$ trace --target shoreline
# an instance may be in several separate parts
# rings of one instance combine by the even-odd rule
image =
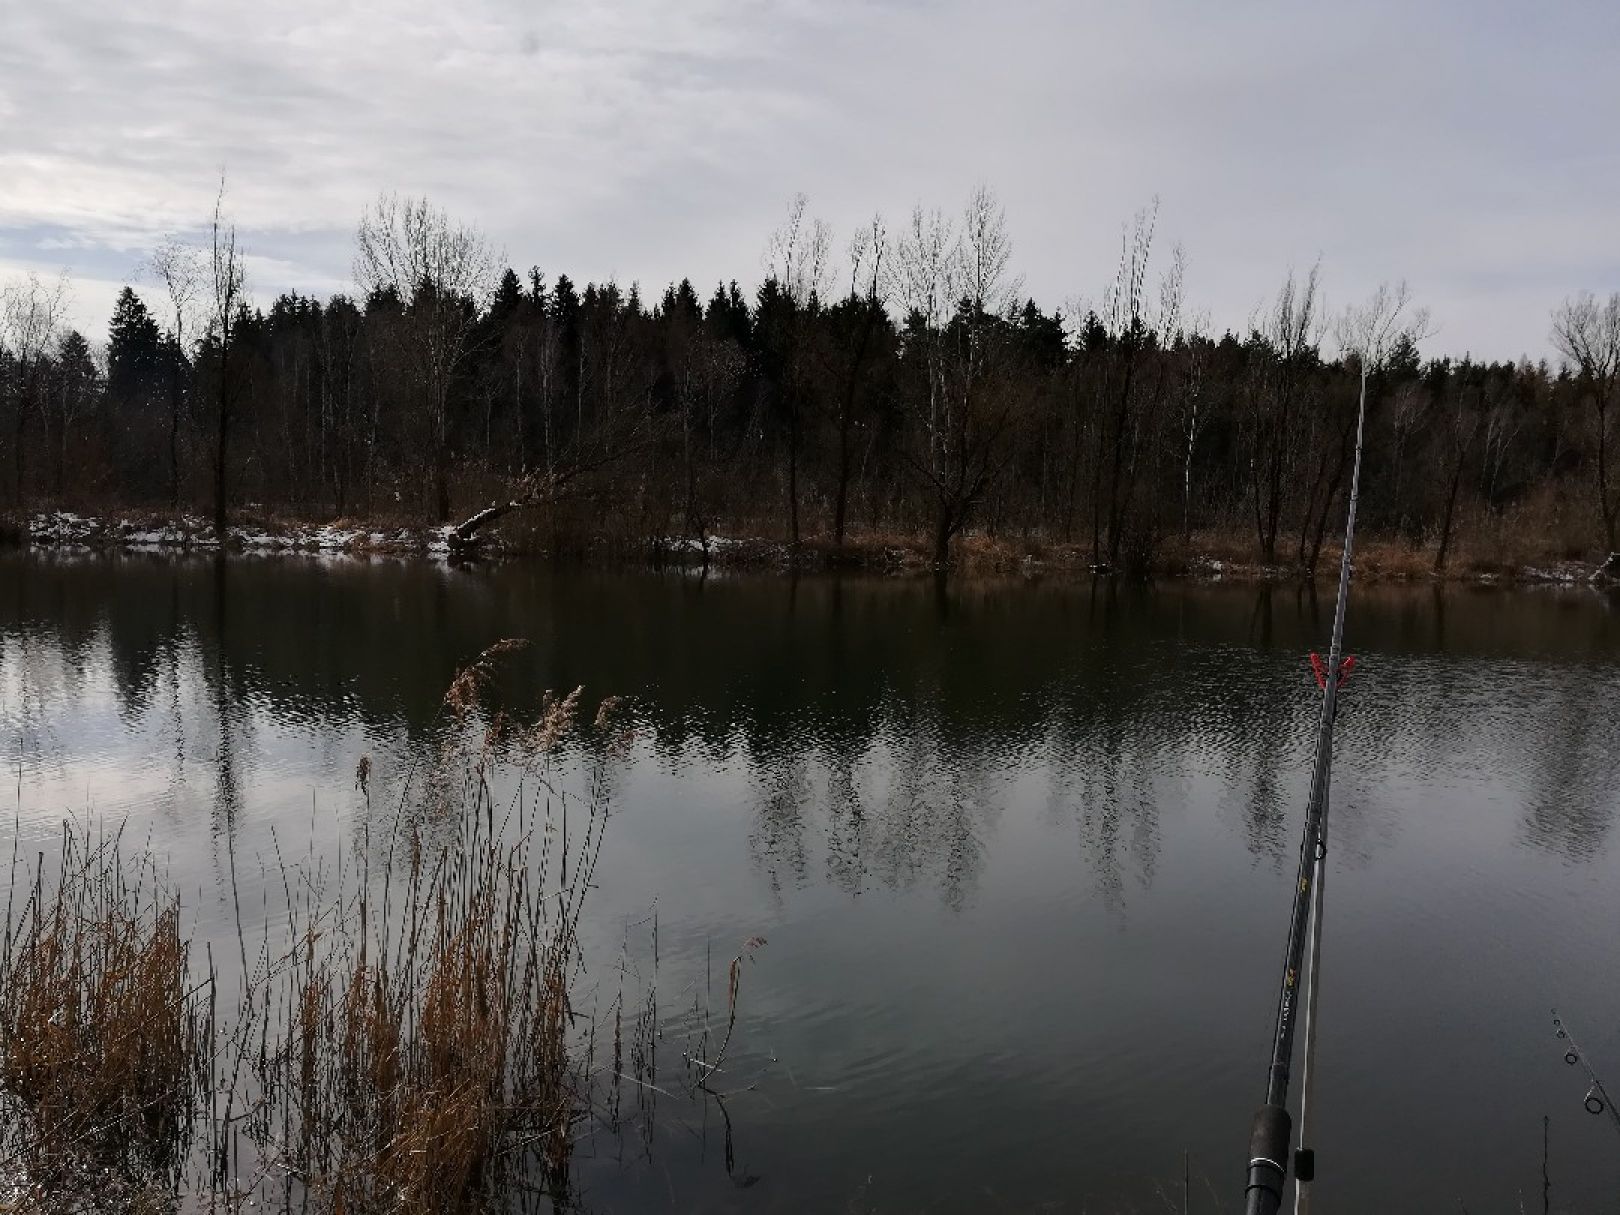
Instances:
[[[320,522],[243,513],[230,527],[225,550],[234,555],[306,555],[440,560],[572,560],[587,564],[782,574],[860,574],[884,577],[932,576],[925,539],[894,534],[852,537],[841,546],[816,536],[799,543],[750,536],[666,537],[647,541],[634,553],[596,540],[563,552],[486,533],[473,545],[458,543],[455,524],[432,526],[344,518]],[[0,549],[94,553],[201,554],[219,551],[211,521],[199,515],[140,512],[93,514],[49,509],[0,522]],[[1369,536],[1358,543],[1354,570],[1361,581],[1488,586],[1620,586],[1620,559],[1585,561],[1551,556],[1527,562],[1456,562],[1437,574],[1432,568],[1432,554],[1419,546]],[[1190,543],[1167,541],[1143,577],[1149,580],[1261,583],[1290,583],[1337,578],[1339,548],[1323,547],[1314,575],[1291,563],[1265,564],[1244,553],[1242,541],[1230,536],[1195,535]],[[1005,540],[972,533],[957,540],[953,576],[1077,580],[1131,575],[1093,568],[1087,545]]]

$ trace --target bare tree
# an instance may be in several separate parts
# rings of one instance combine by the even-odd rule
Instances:
[[[1264,345],[1261,382],[1251,391],[1252,466],[1251,502],[1262,561],[1274,562],[1284,503],[1284,491],[1294,463],[1299,413],[1309,371],[1316,360],[1324,328],[1318,261],[1300,284],[1291,270],[1273,304],[1256,331]]]
[[[1007,272],[1012,248],[1003,210],[987,186],[974,190],[964,209],[960,233],[937,211],[914,210],[910,226],[894,250],[896,294],[907,311],[907,342],[922,347],[912,353],[923,367],[926,407],[915,412],[921,451],[907,452],[908,463],[931,498],[934,565],[940,571],[948,567],[951,541],[960,533],[1006,462],[1006,438],[1014,419],[1015,392],[992,372],[1006,344],[1007,318],[1020,283]]]
[[[786,330],[781,336],[783,343],[782,403],[788,430],[788,495],[791,541],[795,547],[800,543],[799,493],[798,486],[801,440],[801,397],[805,379],[803,325],[808,316],[818,308],[827,289],[832,229],[824,221],[807,217],[808,197],[801,192],[791,200],[786,220],[769,238],[765,256],[768,272],[791,303]]]
[[[1389,411],[1392,437],[1390,456],[1392,486],[1389,497],[1396,535],[1410,536],[1413,511],[1409,509],[1409,497],[1406,473],[1407,456],[1415,438],[1428,430],[1429,416],[1435,403],[1431,392],[1422,383],[1412,382],[1401,385],[1392,394]]]
[[[1109,370],[1119,389],[1111,414],[1097,429],[1098,448],[1093,466],[1093,566],[1098,568],[1119,566],[1147,426],[1139,425],[1136,379],[1141,355],[1164,335],[1147,299],[1147,276],[1159,205],[1157,197],[1121,233],[1121,255],[1115,278],[1105,296],[1101,316],[1112,358]],[[1173,277],[1167,280],[1161,299],[1161,309],[1178,320],[1181,306],[1181,283]],[[1108,468],[1106,558],[1102,546],[1102,471],[1106,453]]]
[[[766,251],[766,265],[769,272],[798,307],[806,308],[825,295],[829,282],[832,229],[825,221],[807,216],[808,196],[799,192],[790,202],[788,215],[782,225],[771,234]]]
[[[1012,244],[1006,225],[1004,209],[988,186],[980,184],[970,195],[963,212],[962,237],[957,246],[959,301],[966,301],[975,313],[986,317],[1003,318],[1009,313],[1022,289],[1023,277],[1010,275]]]
[[[1444,570],[1449,552],[1464,466],[1473,448],[1480,429],[1480,419],[1492,412],[1496,397],[1502,395],[1488,369],[1479,369],[1476,386],[1468,382],[1475,377],[1473,365],[1466,359],[1458,371],[1447,435],[1450,461],[1449,481],[1433,570],[1437,575]],[[1470,410],[1466,404],[1470,386],[1475,388],[1475,408]]]
[[[0,347],[7,348],[17,367],[13,404],[15,412],[13,430],[14,503],[20,508],[25,502],[25,450],[28,420],[35,408],[43,409],[41,398],[42,364],[57,338],[71,298],[71,283],[64,270],[53,283],[46,285],[32,271],[21,282],[11,284],[0,293]]]
[[[1307,509],[1315,514],[1314,535],[1304,564],[1306,571],[1315,571],[1338,488],[1348,468],[1353,449],[1352,439],[1357,417],[1367,409],[1369,385],[1375,375],[1386,370],[1394,357],[1403,352],[1415,355],[1419,343],[1431,333],[1428,309],[1413,307],[1409,286],[1403,281],[1392,287],[1382,283],[1364,304],[1349,306],[1337,321],[1336,329],[1342,357],[1356,361],[1359,383],[1359,399],[1357,411],[1347,411],[1337,446],[1338,457],[1319,497],[1313,483],[1312,500]]]
[[[1502,391],[1486,413],[1480,490],[1488,509],[1494,510],[1499,506],[1498,497],[1503,471],[1509,456],[1519,445],[1519,439],[1526,422],[1526,411],[1512,391]],[[1535,374],[1528,361],[1523,359],[1515,373],[1526,378]]]
[[[1601,301],[1587,291],[1567,299],[1553,312],[1552,340],[1572,371],[1581,379],[1592,405],[1596,435],[1596,492],[1606,545],[1611,553],[1620,548],[1616,532],[1620,527],[1620,490],[1611,492],[1608,458],[1617,391],[1620,387],[1620,291]]]
[[[842,545],[846,534],[848,499],[851,476],[853,430],[855,426],[859,390],[876,330],[884,314],[887,280],[886,259],[890,251],[887,231],[881,215],[874,215],[870,223],[857,230],[848,249],[850,269],[849,301],[859,309],[855,340],[848,352],[846,372],[834,419],[837,439],[834,509],[834,544]]]
[[[222,175],[211,221],[209,276],[209,327],[218,344],[217,422],[214,467],[214,529],[217,540],[223,547],[227,532],[227,467],[233,391],[230,356],[233,352],[237,311],[241,303],[245,286],[245,271],[234,224],[227,219],[224,207],[226,182]]]
[[[179,449],[180,420],[184,396],[185,372],[189,359],[187,339],[203,284],[204,270],[198,251],[172,235],[164,240],[151,256],[150,267],[165,287],[172,319],[172,348],[169,359],[169,459],[171,508],[178,510],[180,498]]]
[[[926,368],[927,396],[926,427],[929,439],[928,461],[937,474],[941,463],[941,448],[944,429],[940,422],[944,360],[944,329],[955,288],[954,277],[956,236],[953,225],[938,208],[928,213],[917,205],[894,251],[890,289],[904,310],[909,342],[922,344],[921,358]]]
[[[1362,385],[1373,374],[1386,367],[1394,353],[1405,347],[1414,348],[1432,332],[1428,309],[1413,307],[1411,290],[1404,280],[1391,287],[1388,283],[1381,283],[1365,304],[1349,306],[1337,321],[1336,333],[1343,354],[1356,359]]]
[[[1207,411],[1201,411],[1208,349],[1208,315],[1200,311],[1188,319],[1182,332],[1185,356],[1180,397],[1182,408],[1182,429],[1186,435],[1182,475],[1183,506],[1182,529],[1184,542],[1191,536],[1191,494],[1194,460],[1198,439],[1208,422]]]
[[[400,351],[411,369],[427,425],[427,440],[431,447],[432,509],[437,522],[450,518],[449,467],[451,394],[456,373],[469,351],[478,308],[493,289],[499,257],[476,228],[456,222],[426,199],[383,195],[363,214],[358,227],[354,275],[363,292],[392,294],[401,308]]]

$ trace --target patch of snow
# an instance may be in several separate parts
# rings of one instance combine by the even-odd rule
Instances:
[[[314,546],[323,552],[344,550],[351,546],[361,534],[351,529],[341,529],[326,525],[315,530],[312,539]]]
[[[447,556],[450,550],[450,537],[454,531],[453,526],[443,526],[429,531],[426,552],[433,556]]]

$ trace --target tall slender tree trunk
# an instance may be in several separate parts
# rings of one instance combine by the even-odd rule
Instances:
[[[1183,469],[1183,509],[1182,530],[1184,543],[1190,541],[1191,528],[1190,521],[1190,496],[1193,460],[1197,431],[1197,418],[1198,410],[1196,396],[1192,403],[1192,410],[1188,430],[1188,439]]]
[[[1134,351],[1127,355],[1125,373],[1119,406],[1116,412],[1114,440],[1109,486],[1108,562],[1111,567],[1118,565],[1123,519],[1123,504],[1121,498],[1120,483],[1126,439],[1125,431],[1130,409],[1130,397],[1135,366]]]
[[[227,458],[230,411],[229,376],[229,361],[230,341],[228,335],[222,333],[220,353],[217,442],[215,455],[214,498],[214,531],[222,550],[227,534]]]
[[[169,430],[169,494],[171,509],[178,513],[180,497],[178,461],[179,401],[179,372],[177,368],[172,371],[171,378]]]
[[[25,447],[29,406],[31,376],[28,365],[24,363],[19,369],[18,384],[17,414],[14,430],[14,448],[13,452],[14,474],[14,502],[20,508],[25,504]]]
[[[841,547],[845,538],[851,460],[849,434],[851,422],[848,409],[846,409],[839,431],[838,466],[834,513],[834,544]]]
[[[1331,480],[1317,516],[1309,554],[1304,564],[1304,570],[1308,576],[1314,576],[1325,540],[1326,529],[1334,504],[1334,495],[1342,479],[1342,465],[1335,473]]]
[[[950,564],[950,545],[954,532],[953,512],[948,502],[942,499],[938,504],[934,531],[933,564],[936,571],[944,572]]]
[[[1462,477],[1463,454],[1459,449],[1454,463],[1441,528],[1438,548],[1432,570],[1437,574],[1443,571],[1447,559],[1452,530],[1455,508]]]
[[[1083,436],[1084,428],[1081,422],[1079,411],[1080,394],[1075,380],[1072,439],[1069,445],[1069,465],[1061,536],[1066,544],[1072,541],[1073,523],[1083,460]]]
[[[65,495],[65,469],[67,461],[68,435],[68,421],[67,404],[64,396],[59,422],[58,442],[56,448],[55,490],[58,503],[63,502]]]
[[[800,543],[800,528],[798,490],[798,450],[799,444],[797,407],[790,391],[788,412],[789,450],[788,470],[789,474],[788,493],[791,543],[796,549]]]
[[[441,422],[437,441],[434,445],[432,473],[433,505],[435,522],[444,523],[450,521],[451,509],[448,479],[449,475],[449,463],[447,429]]]
[[[1091,504],[1092,564],[1094,569],[1101,566],[1101,532],[1102,504],[1101,500],[1102,470],[1104,455],[1103,448],[1107,435],[1107,428],[1103,413],[1103,399],[1098,402],[1095,451],[1092,466]],[[1103,395],[1106,395],[1108,372],[1105,372]]]
[[[861,372],[881,308],[875,297],[869,296],[858,342],[852,358],[846,382],[839,422],[837,479],[834,512],[834,543],[841,546],[845,540],[851,457],[850,442]]]
[[[1607,425],[1608,403],[1605,395],[1600,395],[1597,404],[1598,427],[1597,470],[1599,501],[1607,548],[1611,552],[1617,551],[1617,517],[1620,513],[1620,503],[1611,499],[1609,488],[1609,476],[1607,462]]]

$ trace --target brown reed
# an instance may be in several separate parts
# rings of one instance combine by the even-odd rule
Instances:
[[[364,1212],[454,1212],[564,1205],[574,1130],[590,1106],[589,1059],[573,1052],[581,1036],[570,988],[581,969],[578,930],[606,826],[606,769],[628,740],[610,699],[597,711],[585,757],[585,793],[563,789],[553,759],[581,730],[581,691],[546,697],[533,723],[520,724],[485,706],[497,659],[520,643],[500,642],[459,672],[445,698],[447,739],[436,770],[401,797],[395,822],[375,840],[367,818],[355,859],[330,875],[314,857],[305,871],[281,870],[286,926],[278,939],[268,929],[255,961],[239,926],[237,997],[232,1007],[211,962],[196,966],[178,900],[146,871],[128,866],[116,845],[68,830],[54,871],[40,859],[19,909],[9,908],[0,967],[0,1104],[9,1115],[0,1134],[0,1180],[24,1177],[33,1194],[63,1198],[76,1210],[134,1210],[158,1179],[158,1208]],[[97,1180],[114,1167],[130,1179],[117,1198],[98,1207]]]
[[[207,981],[190,985],[190,947],[181,937],[179,901],[151,873],[137,868],[134,882],[121,858],[117,836],[97,840],[86,831],[65,825],[52,881],[47,884],[47,857],[39,855],[20,915],[7,917],[0,969],[0,1102],[6,1107],[0,1137],[0,1167],[12,1176],[23,1175],[34,1193],[73,1187],[79,1179],[98,1175],[102,1186],[175,1186],[205,1070]]]

